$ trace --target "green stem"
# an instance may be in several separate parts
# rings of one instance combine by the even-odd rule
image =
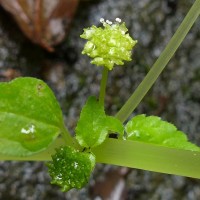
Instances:
[[[185,150],[180,150],[140,142],[124,140],[111,139],[107,139],[103,144],[93,149],[92,150],[96,157],[97,162],[116,165],[129,167],[158,172],[178,175],[196,178],[200,178],[200,172],[199,168],[200,164],[200,152],[189,151]],[[55,143],[48,148],[47,150],[32,156],[22,157],[17,157],[5,156],[0,154],[0,160],[5,160],[42,161],[47,161],[51,160],[51,156],[54,152],[54,149],[64,144],[63,140],[57,139]]]
[[[64,126],[63,125],[61,136],[62,134],[62,136],[65,141],[65,145],[71,146],[78,150],[81,150],[82,148],[78,143],[76,139],[73,137],[71,135],[67,128]]]
[[[73,143],[73,139],[70,133],[67,128],[63,125],[63,127],[61,131],[61,134],[63,138],[68,145],[72,145]]]
[[[74,138],[73,138],[68,130],[64,125],[63,128],[61,130],[61,134],[67,145],[73,146],[74,142]]]
[[[200,152],[189,151],[185,150],[181,150],[154,145],[140,142],[132,141],[127,141],[112,139],[107,139],[102,145],[97,147],[93,152],[95,153],[97,162],[122,166],[141,169],[158,172],[196,178],[200,178],[200,172],[199,168],[200,164]]]
[[[200,0],[196,0],[185,18],[170,41],[153,66],[149,72],[141,83],[132,95],[123,106],[115,116],[123,122],[130,116],[130,115],[138,105],[141,101],[142,99],[154,83],[169,61],[172,57],[177,49],[178,48],[196,20],[200,13]]]
[[[103,106],[104,104],[105,95],[106,89],[106,85],[108,77],[108,70],[105,66],[103,69],[101,82],[100,86],[99,101]]]

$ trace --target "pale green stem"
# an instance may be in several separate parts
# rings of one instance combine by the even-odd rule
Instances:
[[[91,150],[96,156],[96,161],[101,163],[118,165],[119,166],[124,166],[134,168],[164,173],[196,178],[200,178],[200,172],[199,168],[200,164],[200,152],[189,151],[185,150],[180,150],[140,142],[124,140],[111,139],[107,139],[103,144]],[[0,154],[0,160],[5,160],[40,161],[47,161],[51,160],[51,156],[54,152],[54,148],[64,144],[62,140],[58,139],[55,144],[43,152],[36,154],[32,156],[22,157],[13,157],[5,156]]]
[[[180,45],[183,40],[186,36],[189,31],[200,13],[200,0],[196,0],[185,18],[168,44],[155,63],[149,72],[141,83],[132,95],[123,106],[115,116],[123,122],[130,116],[130,115],[138,105],[141,101],[142,99],[148,91],[152,86],[156,80],[174,54],[177,49]]]
[[[103,69],[101,82],[100,86],[99,101],[103,106],[104,104],[106,90],[106,86],[108,77],[108,70],[105,66]]]
[[[73,137],[71,135],[67,128],[63,125],[63,127],[61,131],[62,131],[61,133],[61,137],[62,135],[64,142],[65,140],[65,145],[71,146],[78,150],[81,150],[82,148],[78,143],[76,139]]]
[[[70,133],[67,128],[63,125],[63,127],[61,131],[61,134],[66,143],[66,144],[71,145],[73,144],[73,139]]]
[[[200,172],[199,168],[200,164],[200,152],[189,151],[185,150],[181,150],[154,145],[140,142],[132,141],[126,141],[114,139],[107,139],[102,145],[98,147],[93,151],[96,156],[97,162],[122,166],[147,170],[152,171],[178,175],[196,178],[200,178]]]

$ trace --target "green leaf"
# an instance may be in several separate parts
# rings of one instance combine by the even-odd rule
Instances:
[[[123,126],[119,120],[113,117],[107,116],[106,115],[104,111],[103,105],[98,102],[95,97],[90,97],[83,108],[81,112],[80,118],[77,124],[76,131],[76,137],[80,145],[87,148],[97,146],[104,142],[108,134],[108,131],[112,131],[117,132],[121,134],[123,134]]]
[[[19,78],[7,83],[0,83],[0,153],[13,156],[27,156],[32,154],[43,150],[47,148],[58,135],[61,131],[63,124],[62,113],[56,99],[54,95],[50,89],[43,81],[33,78]]]
[[[66,146],[58,149],[56,149],[56,154],[52,156],[52,162],[47,163],[50,176],[52,177],[52,179],[51,183],[57,185],[61,187],[63,192],[66,192],[71,189],[74,188],[80,189],[81,188],[87,183],[91,173],[92,172],[95,165],[95,157],[92,153],[88,153],[80,152],[68,146]]]
[[[200,151],[200,148],[193,144],[188,141],[186,135],[182,132],[177,130],[177,128],[172,124],[165,121],[162,121],[159,117],[153,116],[146,117],[145,115],[140,115],[133,117],[127,124],[125,128],[127,135],[127,139],[130,140],[140,141],[150,143],[157,144],[163,146],[170,147],[178,149],[182,149],[196,151]]]

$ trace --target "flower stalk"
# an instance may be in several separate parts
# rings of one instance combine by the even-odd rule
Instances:
[[[106,85],[108,77],[108,69],[105,67],[104,66],[102,73],[102,77],[100,86],[99,101],[104,107],[105,94],[106,92]]]

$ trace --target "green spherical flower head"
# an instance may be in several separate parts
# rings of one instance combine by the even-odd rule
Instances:
[[[47,163],[49,173],[52,179],[51,183],[57,185],[61,187],[63,192],[66,192],[71,189],[74,188],[80,189],[81,188],[87,183],[91,173],[95,165],[95,157],[92,153],[88,153],[80,152],[76,150],[71,147],[66,146],[58,149],[56,149],[56,153],[52,157],[52,162]]]
[[[84,32],[80,37],[85,39],[89,41],[86,43],[82,52],[83,54],[87,54],[89,57],[93,58],[91,62],[93,64],[106,67],[110,70],[112,70],[114,65],[115,64],[119,65],[123,65],[125,60],[126,61],[131,61],[131,51],[137,42],[137,41],[132,39],[127,32],[128,30],[126,27],[125,23],[121,23],[121,19],[117,18],[115,23],[112,23],[112,22],[108,20],[104,21],[101,17],[100,21],[103,25],[103,27],[99,27],[93,26],[89,28],[84,29]]]

